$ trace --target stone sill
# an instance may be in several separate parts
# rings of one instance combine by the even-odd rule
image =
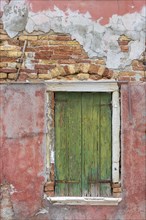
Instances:
[[[117,198],[101,197],[47,197],[47,200],[54,205],[100,205],[115,206],[117,205],[121,202],[122,198]]]

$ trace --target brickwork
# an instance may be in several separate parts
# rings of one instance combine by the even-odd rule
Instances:
[[[100,58],[101,59],[89,59],[86,53],[80,44],[76,41],[71,39],[70,35],[44,34],[46,35],[28,35],[25,33],[19,36],[12,39],[9,38],[3,29],[2,25],[1,23],[0,29],[1,33],[0,40],[0,82],[26,81],[35,82],[54,79],[55,78],[59,80],[63,79],[70,80],[95,80],[106,79],[133,80],[145,80],[145,69],[144,62],[145,58],[143,54],[140,60],[134,60],[129,68],[130,70],[126,71],[114,70],[116,71],[111,70],[106,67],[104,59]],[[118,41],[122,52],[127,52],[129,49],[128,43],[132,40],[123,35],[122,34]]]

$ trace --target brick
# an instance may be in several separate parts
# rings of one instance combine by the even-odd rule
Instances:
[[[129,46],[127,45],[120,45],[120,48],[122,52],[128,52],[129,50]]]
[[[96,60],[95,63],[95,64],[104,65],[106,64],[104,60],[102,59],[98,59],[100,60]]]
[[[146,69],[146,68],[143,64],[143,62],[138,60],[134,60],[133,62],[132,60],[132,67],[134,71],[145,71]]]
[[[130,41],[131,39],[125,35],[121,35],[118,40],[119,41]]]
[[[72,55],[67,55],[60,54],[56,55],[53,55],[52,54],[51,59],[57,60],[62,59],[71,59],[72,57]]]
[[[55,193],[54,191],[47,191],[49,192],[45,192],[47,196],[52,197],[56,194]]]
[[[80,80],[88,80],[89,78],[89,74],[85,73],[80,73],[77,75],[77,79]]]
[[[0,68],[7,67],[8,64],[3,62],[2,63],[0,59]]]
[[[17,70],[15,69],[8,69],[0,68],[0,72],[7,73],[16,73]]]
[[[7,35],[4,35],[0,34],[0,40],[7,40],[11,38]]]
[[[54,191],[54,182],[47,182],[46,184],[45,182],[44,190],[45,192],[50,191]]]
[[[64,66],[64,69],[67,75],[70,74],[68,75],[72,74],[75,74],[76,72],[76,65],[74,64],[69,64],[71,65]]]
[[[40,64],[46,64],[44,65],[53,64],[57,64],[59,62],[56,60],[41,60],[40,58],[39,63]]]
[[[94,64],[91,64],[89,69],[89,73],[94,74],[98,74],[99,66]]]
[[[49,45],[48,40],[38,40],[36,41],[30,41],[28,42],[28,46],[48,46]]]
[[[102,76],[105,70],[105,66],[100,66],[98,70],[98,75]]]
[[[64,76],[67,75],[65,69],[61,66],[57,66],[57,67],[51,70],[51,74],[53,79],[55,76],[59,76],[60,74],[60,76]],[[56,74],[57,74],[57,75],[56,75]]]
[[[113,74],[113,71],[108,69],[109,68],[105,68],[105,70],[103,74],[103,78],[104,77],[109,79],[112,78]]]
[[[29,36],[21,35],[23,36],[19,36],[19,40],[22,41],[28,40],[31,41],[37,41],[38,39],[38,37],[36,36],[31,36],[27,35]]]
[[[112,188],[120,188],[121,186],[121,184],[119,183],[113,183],[112,186]]]
[[[75,64],[76,63],[75,60],[71,59],[62,59],[57,62],[60,64]]]
[[[6,45],[2,45],[4,46],[0,46],[0,51],[13,51],[14,50],[19,51],[22,49],[18,46]]]
[[[17,73],[11,73],[9,74],[8,75],[8,79],[10,79],[15,80],[17,76]]]
[[[46,74],[38,74],[38,78],[41,79],[47,80],[52,79],[52,77],[50,73]]]
[[[102,79],[102,77],[96,74],[95,75],[91,74],[93,75],[90,75],[90,79],[94,80],[98,80]]]
[[[48,70],[44,69],[39,69],[37,70],[39,74],[48,74],[50,72]]]
[[[50,40],[48,41],[49,45],[78,45],[80,44],[76,41],[64,41],[54,40]]]
[[[0,73],[0,79],[6,79],[7,77],[7,73]]]
[[[113,193],[121,193],[122,189],[121,191],[121,188],[113,188]]]
[[[125,72],[120,72],[119,75],[122,76],[134,76],[136,74],[134,72],[124,71]]]
[[[29,73],[28,76],[30,79],[37,79],[37,73]]]
[[[23,52],[12,51],[8,51],[8,57],[12,57],[17,58],[21,57],[22,53]]]
[[[54,66],[56,65],[46,65],[40,64],[36,64],[35,67],[35,69],[44,69],[49,70],[56,67]]]
[[[83,73],[88,73],[90,66],[90,64],[88,63],[83,63],[79,64],[79,71]]]

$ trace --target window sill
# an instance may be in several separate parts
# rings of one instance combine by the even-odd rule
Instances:
[[[47,197],[47,200],[51,203],[55,205],[102,205],[115,206],[119,204],[121,202],[122,198],[116,198],[100,197]]]

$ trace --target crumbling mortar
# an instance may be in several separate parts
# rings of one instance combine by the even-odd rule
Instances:
[[[90,14],[80,14],[77,12],[73,12],[69,9],[66,14],[55,6],[54,7],[54,11],[45,11],[35,14],[30,11],[27,15],[27,26],[23,25],[27,32],[32,33],[35,31],[43,31],[44,33],[48,33],[52,30],[58,33],[65,33],[70,34],[72,40],[76,39],[83,47],[88,54],[89,58],[98,57],[105,57],[106,62],[108,68],[119,69],[117,68],[123,69],[131,64],[131,60],[139,58],[145,47],[144,42],[144,12],[145,8],[139,13],[128,14],[121,16],[113,15],[110,19],[109,24],[104,26],[100,25],[99,22],[92,21]],[[11,3],[6,7],[10,7],[12,14],[8,14],[4,11],[3,19],[4,27],[10,37],[16,36],[21,29],[16,31],[10,30],[11,29],[10,25],[12,20],[15,18],[15,12],[13,15],[13,9],[15,6],[15,2],[11,0]],[[120,47],[118,44],[118,38],[123,34],[125,34],[133,40],[129,44],[129,52],[126,53],[120,52]],[[10,19],[10,23],[7,25],[7,20],[8,16]],[[22,4],[22,10],[25,4]],[[22,18],[20,15],[20,21]],[[43,20],[41,23],[41,18]]]

